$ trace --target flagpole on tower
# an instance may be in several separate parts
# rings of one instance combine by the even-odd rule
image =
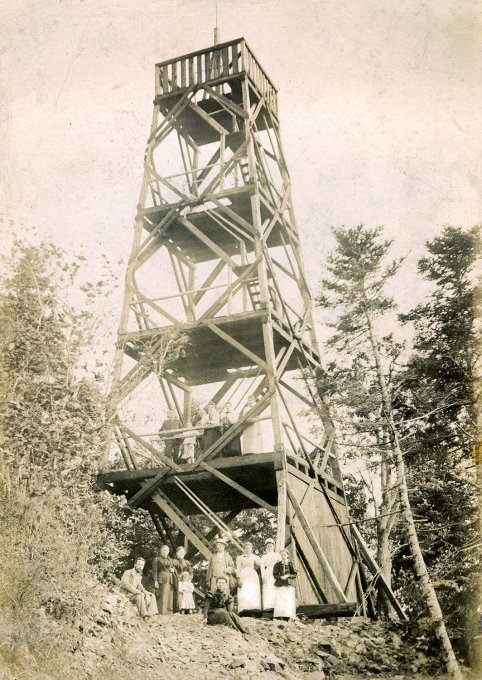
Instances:
[[[214,39],[214,45],[218,45],[220,36],[219,37],[218,16],[218,4],[216,0],[215,5],[215,18]]]

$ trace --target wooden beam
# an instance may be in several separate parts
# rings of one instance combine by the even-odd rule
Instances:
[[[211,201],[217,205],[218,209],[224,213],[232,220],[238,223],[243,230],[243,232],[246,232],[245,237],[247,236],[250,241],[253,242],[253,229],[252,225],[228,206],[224,205],[214,194],[209,194],[211,195],[206,195],[206,199]]]
[[[224,523],[229,526],[235,518],[236,518],[240,511],[238,509],[229,511],[227,517],[223,519]],[[218,527],[213,527],[204,537],[206,541],[210,543],[216,536],[219,532]],[[191,560],[199,551],[195,549],[195,546],[191,546],[193,547],[187,551],[186,558]]]
[[[183,518],[182,513],[178,510],[176,510],[172,503],[166,501],[158,491],[152,497],[152,501],[182,532],[206,559],[210,558],[212,553],[208,547],[204,544],[204,538],[201,539],[197,533],[193,531]]]
[[[157,531],[163,543],[166,544],[170,542],[172,547],[174,548],[172,537],[166,533],[166,526],[162,523],[160,518],[157,514],[158,508],[154,506],[149,509],[149,513]]]
[[[357,542],[360,551],[372,575],[377,579],[384,591],[390,603],[401,620],[408,621],[408,619],[399,602],[385,578],[376,562],[372,556],[358,528],[354,523],[351,527],[351,532]]]
[[[251,274],[256,268],[258,264],[258,260],[255,260],[240,276],[235,279],[235,281],[226,288],[218,299],[204,312],[200,318],[200,320],[205,320],[215,315],[225,304],[230,295],[235,294],[242,284],[249,278]]]
[[[205,294],[207,290],[214,282],[226,265],[225,260],[220,260],[213,269],[204,282],[200,287],[200,289],[198,292],[194,292],[194,302],[196,306]]]
[[[315,572],[305,554],[302,547],[298,541],[296,528],[292,524],[290,528],[292,534],[295,551],[299,553],[299,557],[303,567],[307,574],[311,582],[312,587],[313,587],[322,603],[327,603],[327,598],[320,582]]]
[[[229,477],[207,463],[203,462],[200,466],[208,472],[222,481],[226,484],[251,500],[261,507],[269,511],[274,514],[276,514],[276,508],[265,501],[257,495],[247,489],[233,480]]]
[[[228,255],[213,241],[208,237],[189,220],[185,217],[179,217],[178,222],[184,226],[210,249],[221,259],[232,268],[236,266],[236,262]]]
[[[282,468],[276,471],[277,489],[277,495],[278,499],[277,506],[277,527],[276,548],[278,552],[285,548],[286,538],[287,512],[287,479],[286,462],[284,459]]]
[[[212,99],[217,101],[228,111],[238,116],[246,119],[248,116],[244,110],[229,99],[218,93],[214,89],[205,83],[202,88],[211,95]]]
[[[313,463],[305,446],[303,440],[303,438],[296,425],[296,422],[293,416],[286,400],[282,392],[279,390],[279,394],[292,425],[292,428],[297,436],[308,466],[309,466],[316,477],[316,471],[313,466]],[[294,453],[297,454],[297,452]]]
[[[272,453],[255,454],[239,456],[230,458],[220,458],[211,461],[214,467],[221,470],[239,467],[246,467],[253,464],[253,467],[264,464],[277,462],[278,456]],[[154,478],[162,468],[156,468],[112,470],[104,472],[99,472],[98,477],[102,483],[108,483],[128,481],[141,481]],[[183,465],[182,478],[190,481],[193,475],[204,475],[205,473],[201,469],[197,469],[192,465]],[[180,474],[178,471],[171,474]],[[223,446],[227,443],[226,441]]]
[[[248,140],[244,141],[224,166],[222,170],[209,184],[204,190],[201,195],[203,199],[212,193],[220,183],[221,178],[228,175],[239,161],[245,154],[246,149],[248,145]],[[216,192],[220,198],[222,191],[216,191]],[[232,194],[231,188],[227,193]]]
[[[228,378],[225,381],[223,385],[219,388],[215,394],[211,399],[214,404],[218,404],[221,399],[226,395],[238,379],[237,375],[228,374]]]
[[[297,614],[302,614],[310,618],[328,618],[353,617],[358,609],[358,603],[354,602],[347,602],[345,603],[324,604],[308,605],[300,605],[297,609]]]
[[[215,119],[204,112],[198,105],[191,101],[189,103],[189,108],[196,113],[209,125],[221,136],[229,133],[229,131],[219,124]]]
[[[168,467],[167,467],[162,470],[152,479],[143,485],[141,489],[135,494],[131,497],[127,503],[128,507],[136,507],[138,506],[155,492],[156,489],[170,470]]]
[[[183,469],[160,451],[137,435],[125,425],[119,421],[117,424],[119,428],[129,435],[130,438],[137,442],[153,454],[157,459],[165,464],[168,471],[171,469],[177,471],[175,472],[179,472]]]
[[[206,320],[203,322],[213,332],[235,348],[246,357],[251,360],[253,364],[260,366],[267,372],[270,371],[268,364],[260,357],[247,348],[226,332],[217,327],[217,325],[210,321]]]
[[[355,581],[358,569],[358,563],[354,560],[353,559],[352,564],[346,584],[344,590],[346,596],[348,597],[349,592],[352,586],[354,581]]]
[[[342,602],[348,602],[342,587],[339,582],[319,544],[308,522],[305,517],[302,509],[288,483],[287,490],[288,497],[295,511],[296,516],[300,523],[306,535],[317,558],[320,563],[329,582],[336,594]],[[295,517],[292,518],[294,523]]]

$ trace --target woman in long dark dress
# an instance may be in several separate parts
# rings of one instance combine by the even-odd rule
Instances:
[[[220,421],[220,416],[215,404],[209,403],[206,411],[199,424],[205,427],[203,438],[203,450],[205,451],[208,449],[217,441],[221,434]]]
[[[169,546],[163,545],[160,551],[160,555],[153,560],[152,569],[152,578],[153,578],[159,614],[164,615],[173,613],[173,601],[175,578],[175,573],[174,562],[169,556]]]
[[[216,580],[216,590],[207,592],[203,611],[204,619],[208,625],[225,625],[233,628],[243,633],[248,633],[241,620],[232,610],[233,606],[233,597],[229,594],[227,580],[224,576],[219,576]]]
[[[185,559],[185,550],[183,546],[179,546],[176,551],[176,556],[173,560],[173,563],[175,571],[174,596],[173,601],[173,606],[174,612],[179,612],[179,590],[178,585],[182,574],[187,571],[192,576],[192,566],[190,562]]]
[[[220,456],[223,457],[232,457],[241,455],[241,435],[238,434],[227,444],[222,448]],[[228,402],[225,405],[222,415],[220,425],[222,435],[237,421],[236,415],[232,412],[232,403]]]

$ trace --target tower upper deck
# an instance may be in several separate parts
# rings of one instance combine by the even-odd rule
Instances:
[[[201,86],[206,84],[214,86],[227,82],[234,82],[247,77],[260,96],[264,98],[272,113],[278,115],[277,90],[247,44],[245,38],[239,38],[156,64],[156,100],[175,94],[179,94],[183,91],[197,85]]]

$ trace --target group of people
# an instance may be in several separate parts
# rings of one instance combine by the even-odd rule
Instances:
[[[269,537],[265,542],[265,553],[260,557],[254,553],[252,543],[247,541],[243,547],[244,551],[234,562],[231,556],[225,549],[226,541],[220,538],[215,541],[215,551],[208,562],[207,577],[208,599],[218,586],[219,579],[226,581],[226,592],[237,592],[237,608],[240,615],[255,615],[262,612],[272,614],[274,618],[293,619],[296,615],[296,599],[294,581],[296,574],[287,550],[283,550],[279,553],[275,551],[275,541]]]
[[[162,423],[159,432],[164,443],[164,454],[178,464],[186,464],[193,463],[197,455],[209,449],[225,431],[229,429],[238,419],[234,413],[231,402],[227,402],[221,410],[212,402],[207,405],[206,409],[201,408],[193,419],[185,425],[181,422],[176,411],[172,409],[168,411],[167,419]],[[236,435],[224,446],[219,454],[220,457],[229,457],[242,455],[244,453],[263,453],[263,440],[261,423],[256,420],[247,425],[243,433],[241,445],[241,434]],[[251,410],[256,402],[255,396],[250,395],[239,417],[241,417]]]
[[[265,553],[260,557],[254,553],[251,542],[244,543],[244,552],[234,560],[226,550],[226,541],[221,537],[214,542],[215,550],[208,563],[206,575],[206,592],[203,610],[204,620],[210,625],[227,625],[245,633],[246,629],[238,615],[255,616],[264,613],[275,618],[292,619],[296,618],[296,596],[294,582],[296,574],[287,549],[276,553],[274,539],[268,538],[265,543]],[[121,587],[132,602],[136,604],[139,614],[146,619],[157,614],[192,613],[196,610],[193,594],[192,569],[190,562],[185,559],[185,551],[182,546],[177,549],[175,558],[169,558],[169,547],[164,545],[152,565],[152,577],[154,584],[154,593],[146,590],[142,583],[142,574],[145,563],[144,558],[137,558],[133,569],[125,571],[121,580]],[[235,591],[237,595],[237,614],[233,611]]]
[[[185,559],[185,550],[183,546],[177,548],[175,558],[169,558],[169,547],[165,544],[160,548],[160,554],[153,559],[151,575],[154,587],[154,593],[147,590],[142,583],[143,572],[145,564],[144,558],[138,557],[135,562],[133,569],[126,570],[123,574],[121,580],[121,588],[128,597],[136,606],[141,617],[145,619],[158,614],[165,614],[176,613],[189,614],[197,611],[193,596],[194,588],[192,581],[192,568],[190,562]]]

